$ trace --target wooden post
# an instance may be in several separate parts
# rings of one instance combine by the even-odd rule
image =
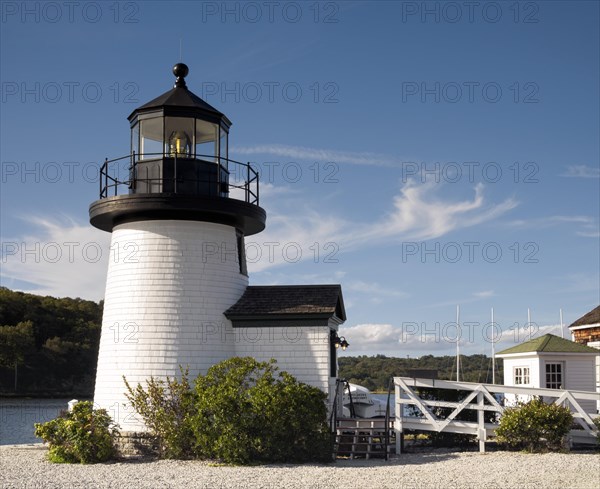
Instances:
[[[402,429],[402,404],[400,404],[400,400],[401,392],[400,386],[396,384],[395,387],[395,419],[394,424],[396,439],[396,454],[397,456],[401,454],[402,446],[401,447]]]
[[[478,411],[478,429],[479,451],[483,454],[485,451],[485,442],[487,438],[487,433],[485,427],[485,423],[484,398],[484,393],[480,391],[477,394],[477,399],[479,408]]]

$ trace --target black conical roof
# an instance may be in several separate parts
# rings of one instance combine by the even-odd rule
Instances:
[[[184,76],[178,76],[175,87],[134,110],[128,118],[131,121],[139,113],[158,111],[162,111],[164,115],[179,116],[195,116],[206,117],[213,120],[217,119],[224,122],[227,126],[231,126],[231,121],[222,113],[189,90],[187,87],[183,78],[187,73],[187,67],[181,63],[176,65],[173,70],[177,76],[177,68],[182,65],[185,67]]]

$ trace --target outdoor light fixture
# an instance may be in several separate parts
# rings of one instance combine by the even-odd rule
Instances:
[[[335,331],[332,331],[331,334],[332,341],[336,349],[341,347],[343,351],[344,350],[345,350],[350,346],[344,336],[340,337],[338,335]]]

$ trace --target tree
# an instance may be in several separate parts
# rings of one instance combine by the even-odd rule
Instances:
[[[20,322],[15,326],[0,326],[0,365],[7,367],[14,366],[14,388],[17,392],[18,372],[18,365],[24,364],[26,355],[32,351],[34,347],[33,325],[31,321]]]
[[[14,328],[19,323],[31,321],[35,348],[25,354],[26,369],[18,368],[19,392],[28,395],[50,394],[62,396],[88,397],[93,394],[93,382],[97,362],[102,312],[102,304],[80,299],[46,297],[14,291],[0,286],[0,324]],[[14,360],[5,358],[13,355],[12,348],[7,345],[8,339],[3,335],[0,340],[1,359],[0,364],[0,395],[14,390]],[[7,333],[12,338],[14,330]]]

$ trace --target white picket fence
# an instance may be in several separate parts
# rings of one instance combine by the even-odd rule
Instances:
[[[569,406],[572,411],[574,418],[583,429],[570,431],[569,438],[572,443],[595,443],[598,436],[598,432],[592,420],[599,415],[586,412],[579,403],[584,400],[600,402],[600,393],[580,391],[508,386],[502,385],[412,378],[408,377],[395,377],[395,411],[396,455],[401,453],[401,435],[405,429],[469,434],[477,436],[481,453],[485,451],[485,442],[495,435],[495,430],[498,426],[497,422],[506,408],[495,398],[496,394],[511,394],[520,396],[542,396],[547,399],[554,399],[554,404]],[[419,396],[416,391],[417,388],[430,388],[466,391],[471,392],[461,402],[450,402],[426,399]],[[477,410],[477,422],[460,421],[455,419],[464,410]],[[438,417],[430,408],[441,407],[454,409],[447,417]],[[492,423],[485,421],[485,412],[497,412],[496,422]],[[405,406],[413,406],[418,415],[408,415]]]

